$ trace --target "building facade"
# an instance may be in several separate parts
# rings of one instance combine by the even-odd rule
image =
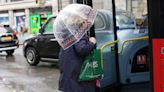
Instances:
[[[44,4],[40,4],[36,3],[36,0],[0,0],[0,24],[5,24],[9,25],[13,27],[16,27],[16,29],[21,26],[29,28],[31,28],[31,23],[36,23],[38,28],[47,20],[47,18],[58,13],[58,9],[57,0],[44,0]],[[32,18],[35,16],[39,16],[37,20],[37,18]],[[38,20],[39,20],[40,24],[37,24]]]
[[[31,29],[30,31],[34,32],[37,31],[50,16],[55,15],[63,8],[69,4],[72,3],[76,3],[76,0],[39,0],[44,2],[41,4],[36,3],[36,0],[0,0],[0,24],[8,24],[13,27],[16,27],[17,30],[20,26],[23,26]],[[147,13],[147,4],[146,0],[115,0],[116,4],[116,9],[123,10],[127,10],[133,13],[136,17],[140,17],[142,15]],[[112,9],[111,0],[92,0],[93,4],[93,8],[98,9]]]

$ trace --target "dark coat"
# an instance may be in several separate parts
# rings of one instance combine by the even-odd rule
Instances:
[[[86,56],[94,49],[95,45],[93,43],[89,42],[88,37],[84,36],[81,40],[74,45],[65,50],[61,49],[60,51],[59,58],[60,75],[59,84],[59,90],[61,90],[65,92],[95,92],[95,81],[91,81],[79,82],[78,80],[82,63],[83,63],[84,57]]]

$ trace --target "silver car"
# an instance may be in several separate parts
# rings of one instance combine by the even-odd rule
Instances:
[[[2,26],[1,24],[0,29],[0,52],[4,51],[8,54],[6,55],[11,55],[15,52],[13,51],[19,47],[19,43],[18,38],[15,31],[10,27],[8,25],[4,25]]]

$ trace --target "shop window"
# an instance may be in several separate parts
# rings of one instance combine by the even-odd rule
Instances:
[[[9,17],[0,17],[0,24],[4,24],[8,25],[9,23]]]
[[[136,18],[142,18],[142,16],[147,14],[147,0],[132,0],[131,2],[130,11],[134,14]]]
[[[8,0],[0,0],[0,4],[3,3],[7,3]]]
[[[23,1],[25,0],[11,0],[11,2]]]

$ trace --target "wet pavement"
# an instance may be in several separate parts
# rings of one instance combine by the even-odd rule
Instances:
[[[59,92],[57,89],[58,79],[59,75],[59,71],[56,63],[50,63],[42,62],[37,66],[29,66],[26,61],[22,54],[22,49],[20,48],[16,50],[13,56],[7,56],[6,53],[0,53],[0,88],[0,92]]]
[[[57,90],[58,84],[59,72],[58,65],[55,63],[44,62],[40,62],[38,66],[31,66],[28,64],[23,56],[22,49],[22,45],[20,48],[16,50],[13,56],[7,56],[6,53],[0,53],[0,92],[61,92]],[[149,86],[151,86],[147,83],[145,84],[138,85],[124,86],[120,92],[150,92]]]

